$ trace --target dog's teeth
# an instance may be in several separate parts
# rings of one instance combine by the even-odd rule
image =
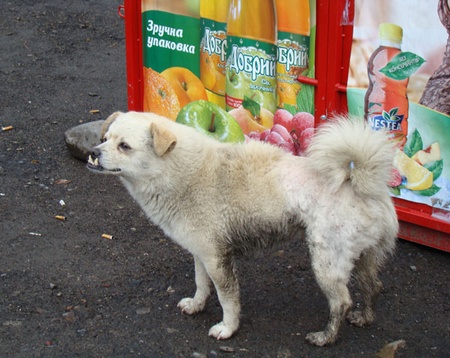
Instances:
[[[90,164],[94,164],[93,160],[91,155],[89,155],[88,160],[89,165]]]
[[[99,162],[98,158],[95,158],[94,163],[95,166],[99,166]]]

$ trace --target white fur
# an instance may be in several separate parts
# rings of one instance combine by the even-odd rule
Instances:
[[[104,173],[118,175],[132,196],[140,205],[151,221],[162,228],[165,234],[193,254],[195,262],[196,282],[197,289],[194,297],[182,299],[178,305],[183,313],[193,314],[203,310],[214,284],[223,312],[223,321],[209,329],[209,335],[219,339],[229,338],[239,327],[240,304],[239,287],[234,264],[235,257],[246,256],[288,239],[305,237],[309,246],[314,273],[321,288],[328,300],[330,308],[330,319],[324,331],[307,334],[307,341],[320,346],[336,341],[341,322],[352,305],[347,286],[352,270],[361,283],[364,304],[362,310],[350,312],[347,318],[356,325],[370,324],[374,320],[373,302],[381,287],[376,273],[385,258],[394,248],[398,225],[395,210],[388,193],[387,184],[390,174],[393,151],[384,133],[374,132],[362,122],[341,118],[320,128],[313,141],[306,157],[295,157],[269,144],[254,142],[246,144],[223,144],[190,128],[153,114],[131,112],[113,114],[106,122],[104,132],[106,141],[96,148],[94,155],[100,163],[90,161],[89,168]]]

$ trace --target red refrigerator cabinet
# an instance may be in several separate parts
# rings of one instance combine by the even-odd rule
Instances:
[[[311,0],[314,17],[315,32],[311,39],[315,45],[315,76],[301,76],[297,79],[303,84],[314,87],[314,108],[315,126],[319,126],[321,122],[336,113],[345,113],[349,112],[348,89],[348,83],[351,53],[354,40],[354,29],[355,1],[349,0]],[[400,238],[445,251],[450,252],[450,219],[444,220],[439,217],[439,210],[428,205],[411,201],[396,197],[394,200],[400,224]],[[125,0],[124,5],[119,7],[119,14],[125,20],[128,109],[135,111],[143,111],[144,84],[143,71],[144,64],[143,53],[145,42],[143,38],[142,5],[145,1],[137,0]],[[450,146],[450,133],[448,133],[447,140],[443,145]]]

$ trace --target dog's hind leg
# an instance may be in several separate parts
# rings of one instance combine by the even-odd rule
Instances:
[[[199,258],[194,255],[195,265],[195,274],[196,290],[195,294],[193,298],[184,298],[178,303],[178,307],[181,309],[182,313],[191,315],[204,310],[206,304],[209,297],[211,293],[211,281],[209,277],[203,264]]]
[[[382,288],[382,285],[377,276],[378,270],[377,259],[375,254],[372,250],[367,250],[361,254],[361,257],[356,262],[355,275],[358,281],[359,287],[360,287],[363,299],[361,310],[354,310],[348,313],[347,319],[354,325],[361,326],[369,325],[375,320],[374,305],[376,300]]]
[[[313,244],[310,248],[312,265],[318,284],[327,298],[330,312],[328,322],[324,331],[314,332],[307,334],[306,339],[310,344],[321,346],[334,343],[338,336],[339,329],[352,303],[349,291],[347,286],[352,268],[351,260],[343,258],[345,252],[336,253],[334,248],[326,247]]]

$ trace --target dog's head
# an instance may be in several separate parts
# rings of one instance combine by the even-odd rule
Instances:
[[[147,113],[128,112],[128,113],[116,112],[105,120],[102,130],[102,143],[93,149],[93,153],[89,156],[87,168],[94,172],[119,175],[125,177],[141,176],[143,172],[148,170],[155,166],[159,159],[169,154],[176,147],[177,139],[173,133],[164,125],[164,121],[168,120],[158,116]]]

